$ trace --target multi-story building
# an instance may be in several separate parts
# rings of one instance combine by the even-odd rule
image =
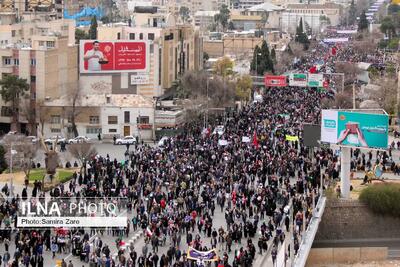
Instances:
[[[20,112],[21,132],[28,132],[32,134],[36,133],[36,122],[34,117],[26,115],[35,114],[36,104],[47,99],[57,98],[67,93],[76,88],[78,83],[77,60],[77,47],[74,43],[73,21],[49,21],[45,23],[24,22],[12,25],[0,25],[0,75],[16,75],[26,80],[30,85],[30,90],[28,94],[30,100],[29,109]],[[8,131],[11,119],[9,109],[9,103],[0,102],[1,107],[0,126],[1,131]]]
[[[109,139],[115,136],[117,137],[130,135],[137,136],[141,139],[148,140],[153,138],[154,133],[153,129],[154,124],[155,108],[153,99],[137,95],[98,94],[92,95],[85,94],[80,96],[75,109],[75,122],[79,135],[85,135],[95,140],[100,132],[102,138]],[[42,107],[42,111],[46,113],[46,117],[40,126],[43,130],[44,136],[60,135],[66,137],[72,137],[72,121],[69,115],[72,109],[71,103],[68,99],[68,94],[57,99],[46,101]]]
[[[62,0],[44,0],[40,1],[34,0],[28,0],[24,1],[16,0],[4,0],[0,5],[0,20],[2,25],[6,25],[14,23],[20,21],[24,20],[28,21],[32,16],[36,18],[41,17],[46,20],[57,19],[61,19],[63,14],[62,13]]]
[[[215,15],[219,14],[219,11],[197,11],[194,15],[194,22],[195,26],[199,27],[201,30],[205,30],[209,28],[209,26],[213,24],[215,19],[214,20]]]
[[[187,71],[202,69],[203,59],[202,44],[202,40],[192,26],[188,25],[177,25],[173,16],[167,15],[144,13],[136,13],[133,18],[131,27],[127,26],[104,26],[98,28],[98,39],[101,41],[131,40],[136,41],[143,41],[149,44],[148,65],[148,69],[145,74],[149,76],[148,82],[140,84],[131,84],[131,76],[136,74],[134,71],[130,72],[91,74],[80,74],[80,85],[81,89],[88,93],[127,94],[137,94],[149,97],[157,97],[162,95],[166,89],[171,87],[174,81],[176,80]]]
[[[274,5],[270,3],[264,3],[262,4],[253,6],[241,12],[242,15],[255,16],[259,16],[264,19],[262,20],[263,24],[263,27],[271,29],[271,28],[280,29],[281,25],[281,15],[284,10],[284,8]]]
[[[314,32],[320,32],[324,26],[336,26],[340,23],[340,19],[343,13],[343,9],[341,5],[328,2],[323,4],[288,4],[286,7],[286,11],[282,13],[281,25],[283,30],[294,34],[301,18],[305,27],[304,28],[309,27]]]

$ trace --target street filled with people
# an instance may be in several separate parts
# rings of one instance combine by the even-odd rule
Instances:
[[[120,162],[107,155],[98,155],[89,160],[87,167],[81,172],[75,173],[72,180],[53,189],[49,192],[42,192],[39,182],[31,189],[15,193],[0,204],[0,242],[1,260],[4,266],[55,266],[55,259],[62,259],[61,266],[131,266],[162,267],[169,266],[186,267],[206,265],[222,267],[252,267],[257,258],[270,256],[275,263],[280,249],[284,250],[285,257],[289,259],[291,250],[296,255],[306,228],[313,215],[314,209],[320,197],[321,173],[325,181],[339,176],[338,156],[330,149],[312,149],[303,145],[303,124],[320,124],[321,100],[335,98],[332,91],[298,87],[270,87],[263,92],[263,101],[252,103],[222,116],[211,116],[205,128],[201,118],[185,124],[182,133],[168,139],[163,146],[136,145],[131,147],[125,161]],[[21,201],[31,197],[74,198],[78,200],[89,197],[106,198],[125,198],[128,219],[126,228],[32,229],[15,229],[17,211]],[[318,44],[317,53],[308,53],[294,65],[295,70],[307,70],[330,52],[333,46]],[[216,251],[215,263],[205,263],[187,258],[189,249],[205,252]],[[372,156],[355,152],[352,169],[373,167]],[[350,47],[344,44],[336,52],[340,60],[349,61],[356,59]],[[130,237],[135,233],[141,233],[141,243],[130,242]],[[324,61],[321,71],[333,66],[333,57]],[[223,125],[222,131],[212,132],[217,125]],[[389,155],[383,154],[377,160],[388,160]],[[116,242],[105,242],[106,235]],[[294,140],[288,140],[287,136],[295,136]]]

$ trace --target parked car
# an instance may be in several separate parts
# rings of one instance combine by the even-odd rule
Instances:
[[[213,135],[217,134],[219,135],[223,135],[224,133],[224,127],[223,125],[219,125],[218,127],[217,125],[213,132]]]
[[[34,144],[38,143],[39,139],[35,136],[27,136],[28,141],[29,140]]]
[[[64,142],[67,140],[64,137],[60,136],[58,136],[58,139],[57,138],[57,136],[53,136],[50,138],[45,139],[45,143],[48,144],[53,144],[56,140],[57,139],[57,144],[59,144]]]
[[[74,138],[68,140],[68,143],[71,144],[77,143],[90,142],[91,140],[91,139],[85,136],[78,136]]]
[[[115,144],[118,145],[125,145],[130,144],[128,145],[135,144],[136,142],[136,138],[133,136],[127,136],[120,138],[116,139]]]

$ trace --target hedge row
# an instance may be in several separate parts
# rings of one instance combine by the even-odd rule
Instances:
[[[374,212],[383,215],[388,215],[396,217],[400,217],[400,183],[384,183],[382,184],[373,184],[362,190],[359,199],[364,203]]]

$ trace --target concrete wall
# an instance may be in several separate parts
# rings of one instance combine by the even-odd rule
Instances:
[[[394,240],[400,240],[400,219],[387,216],[378,215],[371,212],[366,205],[356,200],[333,200],[329,199],[326,207],[316,236],[312,247],[321,247],[320,244],[334,243],[338,243],[355,240],[361,243],[365,240],[369,242],[374,239],[381,240],[387,239]]]
[[[388,247],[350,247],[348,248],[313,248],[310,252],[307,260],[306,267],[318,266],[321,264],[340,264],[362,262],[386,260],[388,253]]]

